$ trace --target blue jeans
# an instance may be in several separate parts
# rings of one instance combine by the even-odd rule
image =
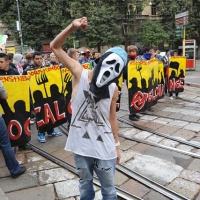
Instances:
[[[79,181],[80,199],[81,200],[93,200],[95,196],[95,194],[93,186],[93,170],[94,170],[98,177],[100,181],[101,185],[101,191],[103,198],[103,200],[116,200],[117,198],[116,190],[114,185],[114,181],[115,169],[116,159],[108,160],[100,160],[95,158],[82,156],[75,154],[74,153],[74,158],[76,166],[76,169],[80,177]]]
[[[20,173],[21,172],[21,168],[17,160],[16,160],[14,152],[11,146],[10,141],[8,134],[7,128],[3,118],[1,116],[0,119],[0,149],[1,149],[7,166],[9,170],[12,175],[16,175]]]

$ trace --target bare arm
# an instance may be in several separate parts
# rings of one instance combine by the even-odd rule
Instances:
[[[110,121],[111,126],[115,141],[115,143],[118,143],[119,140],[118,135],[118,123],[116,113],[116,104],[118,97],[118,90],[117,86],[116,86],[112,100],[111,104],[110,115],[109,121]],[[119,146],[116,146],[117,158],[116,164],[117,162],[117,165],[120,161],[121,156],[120,153]]]
[[[67,38],[68,38],[73,31],[77,29],[81,29],[85,30],[87,27],[88,26],[86,17],[81,17],[83,18],[76,19],[69,25],[58,35],[56,37],[50,44],[50,46],[52,50],[55,54],[60,62],[69,69],[72,73],[75,79],[79,80],[83,69],[82,70],[82,66],[76,61],[68,56],[68,55],[62,48],[62,46]]]

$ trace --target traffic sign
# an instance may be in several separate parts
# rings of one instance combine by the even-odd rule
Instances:
[[[188,16],[189,12],[187,12],[189,11],[185,12],[175,15],[175,25],[176,27],[180,26],[187,25],[189,20],[188,21]]]
[[[183,31],[182,27],[178,26],[178,28],[177,26],[175,31],[176,33],[176,37],[179,38],[183,38]]]

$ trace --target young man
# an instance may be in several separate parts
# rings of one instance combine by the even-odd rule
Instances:
[[[127,47],[128,52],[127,63],[125,67],[123,77],[126,81],[127,87],[128,89],[128,83],[127,81],[128,75],[127,76],[128,71],[128,67],[129,61],[134,60],[135,60],[137,56],[138,49],[135,45],[131,45]],[[129,114],[129,119],[133,121],[138,121],[140,117],[140,116],[135,113],[130,114],[132,113]]]
[[[23,75],[27,75],[28,70],[29,71],[38,69],[43,67],[42,64],[42,53],[41,53],[37,51],[36,50],[33,54],[33,64],[29,67],[23,72]],[[51,130],[47,132],[48,136],[60,136],[62,135],[61,132],[59,132],[54,129]],[[45,135],[45,133],[42,133],[38,132],[38,138],[39,142],[44,143],[46,142]],[[34,108],[32,103],[32,99],[31,101],[31,112],[34,112]]]
[[[67,53],[69,56],[70,57],[77,61],[78,61],[79,57],[79,51],[77,49],[73,48],[69,48],[67,52]]]
[[[127,61],[127,55],[125,51],[118,47],[109,49],[101,58],[93,70],[89,70],[83,69],[81,65],[73,59],[68,56],[62,47],[65,41],[74,30],[79,29],[85,30],[88,26],[87,20],[86,16],[81,18],[76,19],[53,40],[50,45],[55,54],[63,64],[65,66],[72,72],[72,98],[71,102],[72,112],[72,117],[70,129],[65,150],[73,151],[77,170],[80,177],[79,185],[80,193],[80,199],[94,199],[95,193],[93,187],[93,170],[95,171],[100,180],[103,199],[117,199],[116,191],[114,185],[115,164],[120,162],[120,156],[118,136],[118,125],[116,115],[116,102],[118,98],[118,89],[116,84],[112,82],[117,80],[121,74],[124,67]]]
[[[12,177],[15,178],[16,178],[22,174],[26,171],[26,167],[20,167],[19,163],[18,162],[15,157],[14,152],[11,146],[10,141],[8,134],[6,125],[3,118],[2,119],[2,115],[0,112],[0,148],[2,151],[4,159],[5,159],[6,165],[7,166],[9,171],[10,171]],[[7,99],[8,97],[7,93],[1,81],[0,83],[0,98],[3,99]]]

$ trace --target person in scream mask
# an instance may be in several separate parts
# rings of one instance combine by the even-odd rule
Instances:
[[[62,48],[62,46],[67,38],[77,29],[85,30],[88,26],[87,17],[81,17],[83,18],[76,19],[61,32],[50,44],[51,48],[60,61],[72,72],[72,91],[71,104],[72,114],[71,123],[65,150],[73,152],[77,171],[80,177],[79,183],[80,199],[94,199],[95,194],[93,186],[93,171],[95,171],[100,180],[103,199],[117,199],[116,188],[115,190],[114,183],[115,166],[120,160],[120,156],[118,134],[118,124],[116,114],[116,102],[118,98],[118,88],[114,82],[119,78],[127,61],[127,55],[125,51],[119,47],[112,48],[105,52],[97,62],[95,68],[91,70],[85,69],[75,60],[68,56]]]
[[[128,65],[131,60],[135,60],[137,56],[138,49],[135,45],[131,45],[127,47],[128,52],[127,63],[124,69],[123,78],[126,80],[127,80],[128,66]],[[134,113],[130,114],[129,115],[129,119],[134,121],[138,121],[140,117],[140,116]],[[126,82],[128,88],[128,85],[127,81]]]

